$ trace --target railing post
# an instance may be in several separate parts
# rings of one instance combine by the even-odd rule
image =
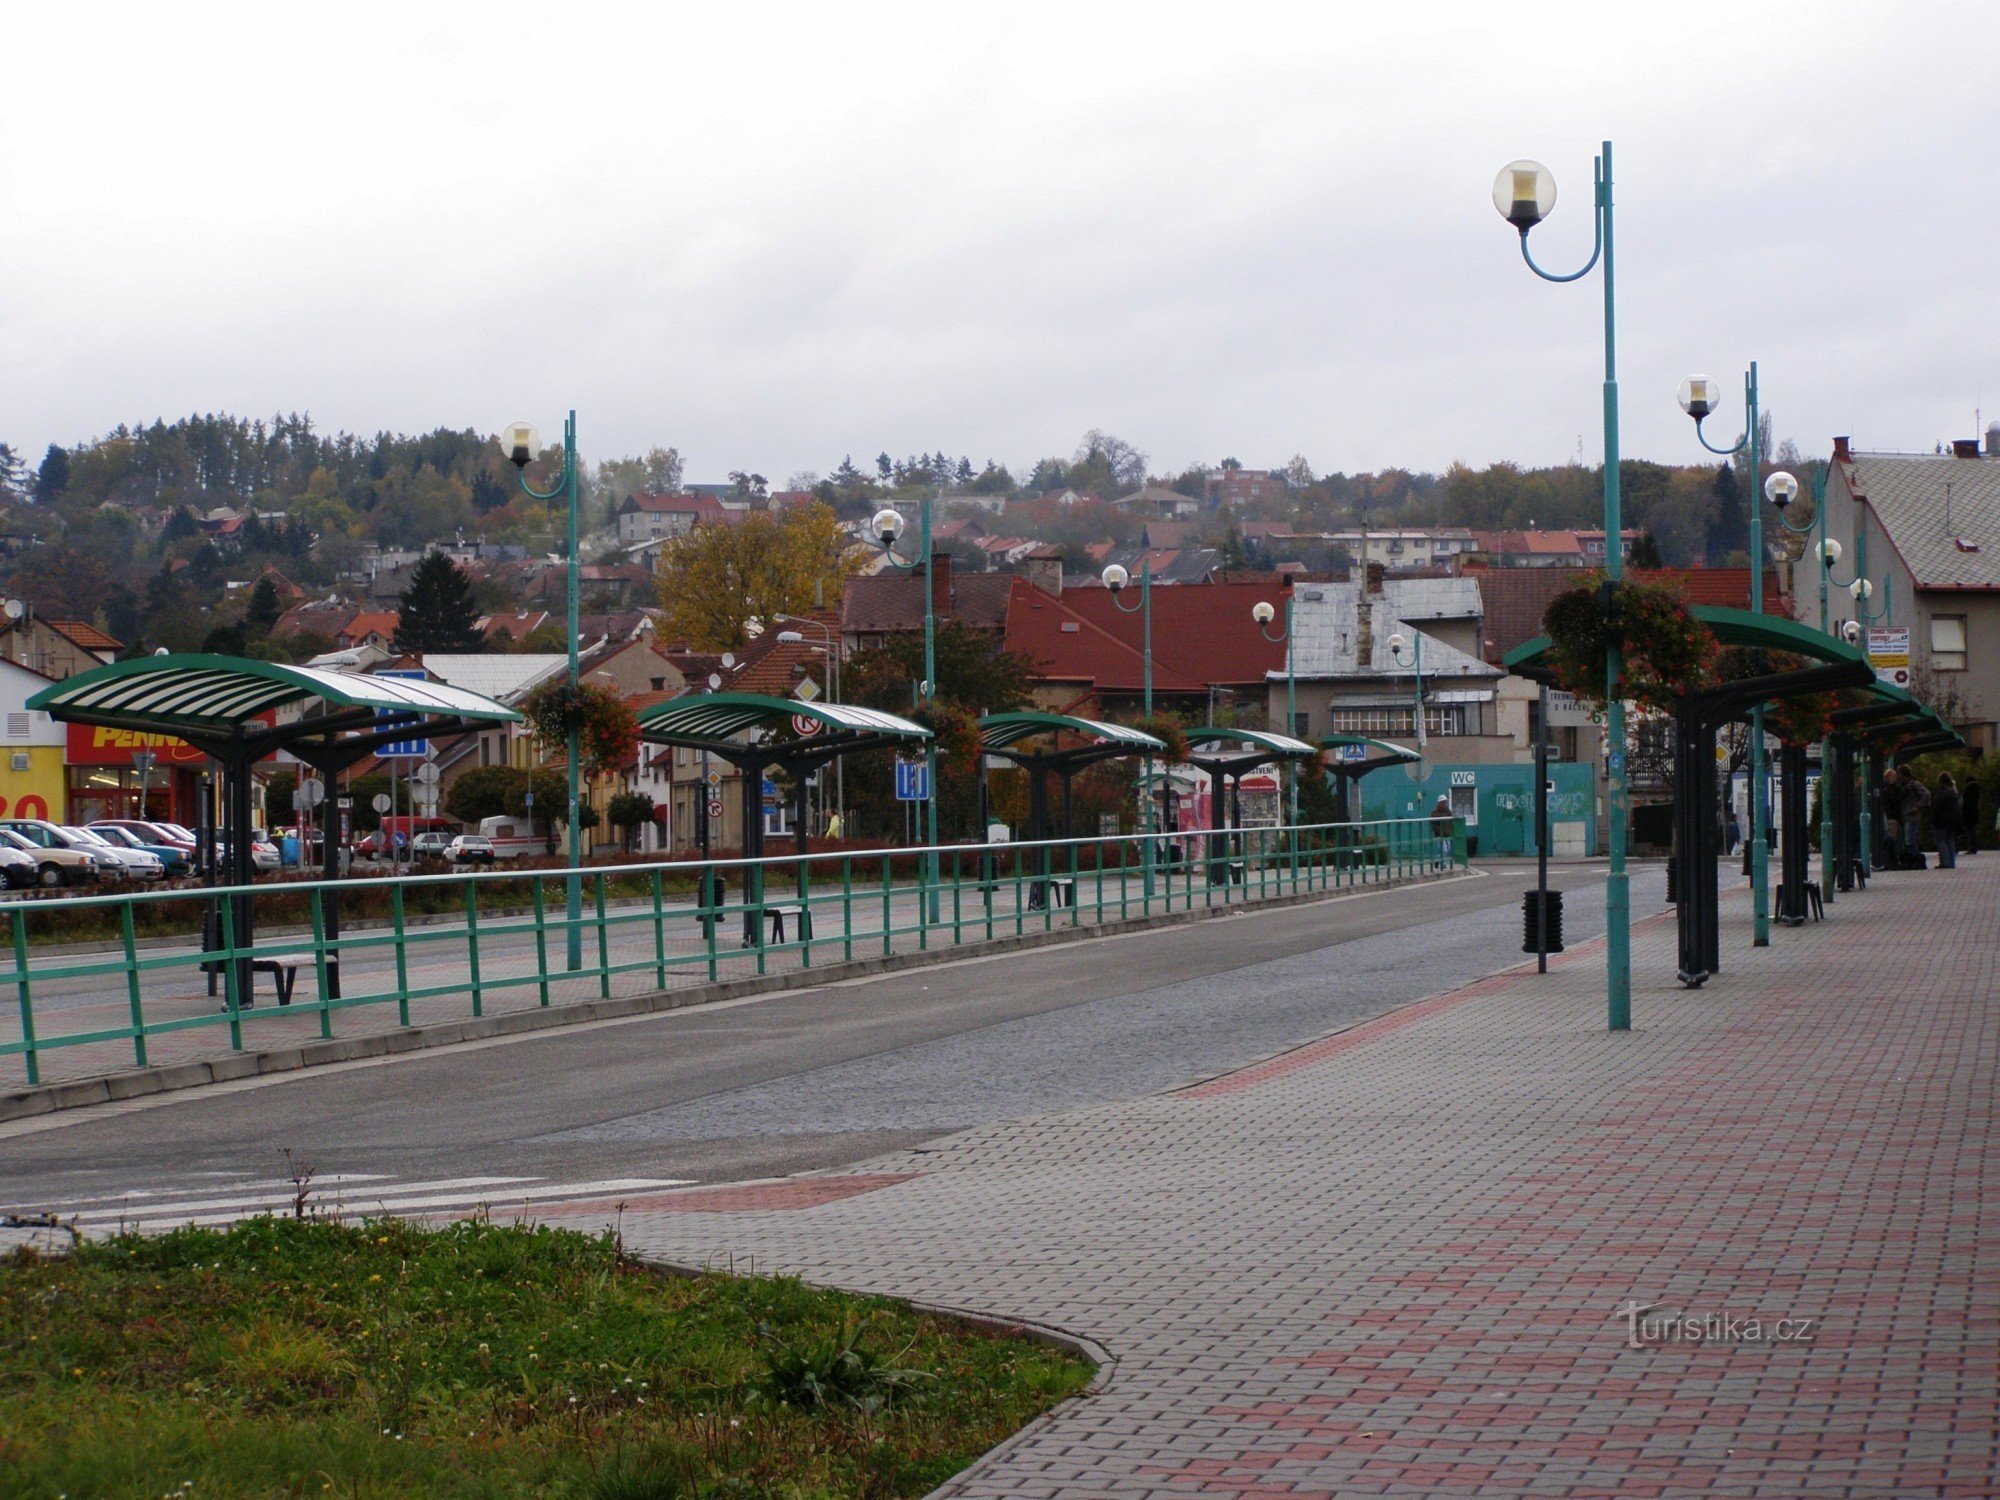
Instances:
[[[721,903],[715,900],[718,885],[713,867],[704,864],[697,875],[697,905],[705,937],[707,978],[712,984],[718,977],[717,933],[723,918]]]
[[[468,973],[470,988],[472,1014],[476,1019],[483,1014],[483,990],[479,949],[478,926],[478,896],[479,882],[472,878],[466,878],[464,901],[465,906]]]
[[[852,962],[854,954],[853,863],[852,854],[842,854],[843,960]]]
[[[221,925],[223,948],[225,1006],[229,1017],[229,1027],[232,1051],[242,1051],[240,978],[240,966],[236,958],[235,913],[236,900],[232,897],[220,901]]]
[[[651,874],[651,892],[653,900],[656,974],[656,988],[665,990],[667,983],[667,963],[664,897],[664,870],[656,865]]]
[[[611,977],[608,941],[606,894],[606,874],[601,867],[594,876],[594,904],[597,939],[600,998],[609,999],[611,992]]]
[[[136,949],[132,897],[127,895],[120,904],[120,927],[126,970],[130,1014],[133,1031],[136,1065],[142,1067],[148,1065],[141,988]]]
[[[392,913],[396,966],[399,1025],[406,1027],[410,1025],[409,990],[404,892],[403,883],[397,882],[391,886]]]
[[[539,1003],[542,1008],[550,1004],[544,880],[538,872],[532,881]]]
[[[892,852],[885,849],[880,856],[882,909],[882,950],[885,957],[893,952],[892,929],[893,925],[892,914],[893,887],[892,880]],[[922,899],[921,892],[919,898],[920,904]]]
[[[309,909],[313,937],[321,1039],[331,1039],[328,974],[329,967],[326,946],[326,930],[323,891],[317,884],[310,892]],[[475,976],[474,1013],[477,1014],[477,982]]]
[[[26,1079],[31,1086],[40,1083],[38,1056],[31,995],[25,915],[18,905],[11,915],[12,934],[19,1008],[23,1036]]]

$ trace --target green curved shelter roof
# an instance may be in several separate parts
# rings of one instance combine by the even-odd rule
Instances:
[[[1334,735],[1321,739],[1322,748],[1336,752],[1336,761],[1352,764],[1359,763],[1369,769],[1379,766],[1420,761],[1423,756],[1413,748],[1374,738],[1356,735]],[[1360,750],[1358,755],[1345,752]]]
[[[749,730],[789,726],[794,717],[813,721],[825,729],[851,734],[916,739],[930,739],[931,732],[920,724],[883,711],[853,705],[810,702],[759,694],[724,693],[688,695],[651,705],[638,714],[641,740],[657,744],[720,742]]]
[[[1781,616],[1718,606],[1696,605],[1689,611],[1724,645],[1784,651],[1832,664],[1866,662],[1864,651],[1829,634]],[[1545,634],[1522,643],[1504,656],[1503,665],[1510,671],[1533,677],[1536,665],[1551,645]]]
[[[344,708],[485,722],[518,722],[521,714],[477,693],[436,682],[289,665],[208,653],[181,653],[115,662],[58,682],[30,697],[25,707],[48,712],[56,720],[216,739],[237,739],[271,732],[262,716],[272,711],[316,701]]]
[[[1317,747],[1306,741],[1274,732],[1231,727],[1206,726],[1186,732],[1190,751],[1211,754],[1226,753],[1233,748],[1242,754],[1255,756],[1263,760],[1308,760],[1319,754]]]
[[[981,746],[986,751],[1004,750],[1026,740],[1043,734],[1070,733],[1094,741],[1107,748],[1123,745],[1131,753],[1160,752],[1166,749],[1164,742],[1144,731],[1128,726],[1042,711],[1020,711],[986,715],[979,721]]]

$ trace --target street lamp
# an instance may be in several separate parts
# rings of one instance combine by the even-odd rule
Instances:
[[[841,659],[832,637],[831,629],[822,621],[798,618],[794,624],[815,626],[821,633],[822,640],[817,643],[827,662],[832,703],[842,702],[840,682]],[[844,756],[835,758],[836,784],[836,815],[845,834],[844,797]],[[806,643],[807,639],[799,629],[787,629],[779,632],[778,641],[790,643]]]
[[[1394,632],[1388,637],[1387,644],[1390,657],[1398,666],[1413,667],[1415,676],[1414,713],[1414,739],[1419,758],[1410,771],[1414,779],[1421,780],[1426,768],[1424,760],[1427,744],[1427,737],[1424,712],[1422,664],[1422,633],[1417,633],[1413,643],[1400,632]]]
[[[1719,447],[1707,440],[1701,424],[1721,403],[1719,384],[1700,374],[1682,381],[1678,399],[1683,409],[1693,419],[1701,447],[1719,456],[1746,455],[1749,502],[1750,607],[1753,614],[1763,613],[1763,576],[1765,559],[1759,491],[1761,468],[1758,366],[1752,360],[1745,378],[1746,432],[1732,447]],[[1764,706],[1760,703],[1751,708],[1750,823],[1748,833],[1751,862],[1753,906],[1753,946],[1768,946],[1770,921],[1767,829],[1770,821],[1765,763]],[[1774,473],[1764,491],[1782,511],[1796,495],[1797,483],[1790,475]]]
[[[906,573],[922,567],[924,606],[924,679],[920,687],[924,703],[934,703],[936,680],[934,600],[931,530],[931,498],[925,495],[920,508],[920,539],[921,562],[901,563],[891,549],[906,525],[899,511],[886,507],[876,513],[871,524],[888,565]],[[925,740],[926,772],[927,852],[924,859],[925,879],[928,889],[928,920],[935,924],[940,918],[939,891],[936,742],[934,734]]]
[[[1265,640],[1286,644],[1287,715],[1285,731],[1287,735],[1297,735],[1296,720],[1295,666],[1291,641],[1293,629],[1293,600],[1288,593],[1285,604],[1285,622],[1279,634],[1273,636],[1268,628],[1276,616],[1275,607],[1268,601],[1257,601],[1252,608],[1252,616]],[[1299,821],[1297,769],[1295,764],[1287,761],[1288,797],[1291,824],[1296,827]]]
[[[1110,564],[1102,571],[1101,580],[1111,594],[1114,607],[1122,613],[1140,613],[1143,621],[1143,714],[1150,722],[1153,712],[1152,617],[1150,599],[1150,558],[1142,559],[1140,603],[1128,609],[1122,602],[1122,592],[1130,583],[1130,572],[1120,564]],[[1153,895],[1155,885],[1152,804],[1151,759],[1149,755],[1142,758],[1141,802],[1143,845],[1143,892],[1148,899]]]
[[[1523,260],[1541,279],[1562,283],[1581,280],[1602,258],[1604,371],[1602,391],[1604,443],[1603,498],[1607,577],[1615,584],[1622,576],[1618,406],[1616,366],[1612,145],[1606,140],[1594,164],[1594,243],[1592,255],[1580,270],[1566,275],[1552,274],[1535,263],[1529,247],[1529,232],[1553,210],[1557,194],[1553,175],[1539,162],[1519,159],[1503,168],[1494,180],[1493,199],[1499,214],[1518,231]],[[1630,904],[1625,845],[1628,816],[1625,715],[1622,694],[1622,641],[1615,619],[1607,622],[1606,679],[1606,752],[1610,863],[1606,892],[1607,1011],[1610,1030],[1630,1030]]]
[[[526,468],[541,449],[541,436],[533,424],[523,421],[510,424],[501,434],[501,449],[517,468],[523,492],[541,502],[567,497],[567,553],[566,582],[568,650],[567,683],[573,696],[579,688],[578,468],[576,450],[576,419],[574,409],[566,417],[563,440],[563,468],[558,482],[547,491],[537,490],[527,479]],[[566,876],[567,962],[571,971],[582,968],[581,883],[582,846],[579,813],[580,792],[579,731],[572,713],[566,748],[568,780],[567,805],[570,868]]]

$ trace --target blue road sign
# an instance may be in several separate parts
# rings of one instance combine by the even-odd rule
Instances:
[[[430,744],[425,736],[411,739],[388,742],[376,752],[382,758],[422,758],[427,752]],[[417,716],[384,712],[378,720],[382,728],[393,728],[403,724],[418,722]],[[425,680],[428,675],[421,669],[381,671],[373,675],[393,678]]]
[[[895,795],[898,800],[919,802],[929,800],[929,781],[927,761],[898,759],[895,763]]]

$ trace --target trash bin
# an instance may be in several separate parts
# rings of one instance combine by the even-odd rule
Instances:
[[[1530,890],[1523,895],[1524,934],[1523,951],[1531,954],[1539,952],[1556,953],[1564,951],[1562,906],[1563,892],[1556,890],[1544,892]],[[1538,915],[1540,928],[1546,939],[1542,946],[1537,943]]]

